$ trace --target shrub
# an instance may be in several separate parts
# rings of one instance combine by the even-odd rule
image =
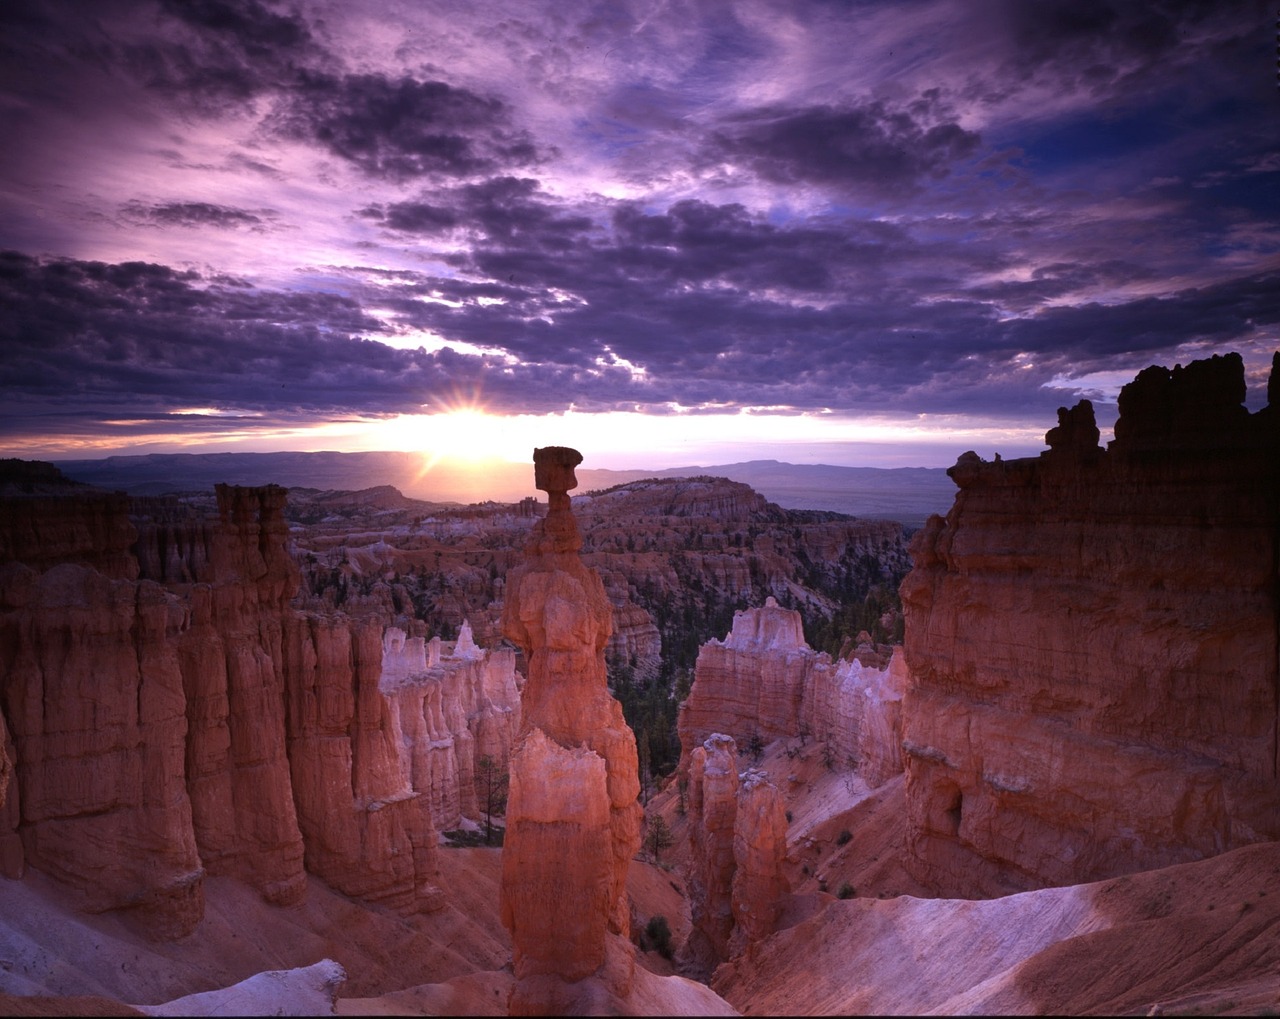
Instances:
[[[672,959],[672,936],[668,921],[664,915],[658,914],[650,918],[645,928],[645,939],[648,945],[658,952],[666,959]]]
[[[847,880],[839,886],[837,893],[837,897],[842,900],[851,898],[856,895],[856,890]]]
[[[643,845],[645,849],[653,855],[655,865],[659,865],[661,851],[675,844],[675,838],[664,818],[656,813],[646,818]]]
[[[837,837],[836,842],[837,846],[843,846],[850,842],[852,838],[851,832],[847,829],[842,829]]]

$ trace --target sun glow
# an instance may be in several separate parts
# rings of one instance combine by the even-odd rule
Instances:
[[[570,411],[543,415],[502,415],[490,412],[476,394],[459,394],[436,402],[434,412],[377,417],[357,417],[313,423],[242,419],[207,414],[211,427],[178,431],[161,420],[117,422],[112,435],[35,435],[10,447],[17,454],[38,457],[103,456],[121,452],[211,452],[295,450],[386,451],[416,452],[422,455],[422,477],[437,469],[475,474],[478,483],[500,464],[529,464],[535,446],[566,445],[582,451],[586,467],[622,470],[642,470],[715,465],[762,459],[855,466],[948,466],[967,448],[989,458],[998,452],[1007,457],[1034,455],[1043,447],[1043,430],[1011,427],[1007,422],[959,416],[851,417],[831,412],[787,413],[786,408],[760,407],[743,410],[713,403],[694,408],[669,404],[662,413]],[[203,407],[173,420],[199,420]]]
[[[480,404],[465,404],[432,414],[402,415],[362,425],[347,448],[417,450],[424,453],[424,474],[445,458],[481,471],[496,461],[522,463],[530,461],[535,446],[568,445],[584,453],[584,466],[624,469],[652,469],[773,458],[794,462],[846,463],[856,445],[902,451],[899,464],[948,466],[963,449],[974,448],[989,457],[996,450],[1012,456],[1026,455],[1042,446],[1043,429],[1012,429],[1002,423],[945,419],[852,419],[829,413],[784,414],[767,408],[736,412],[672,407],[667,414],[631,412],[585,412],[572,409],[562,414],[505,416],[488,413]],[[841,445],[849,449],[843,458],[833,458]],[[924,453],[939,446],[955,452]]]
[[[445,457],[478,463],[494,459],[516,461],[529,459],[531,425],[539,419],[532,416],[502,417],[488,414],[482,408],[460,408],[434,414],[402,415],[366,425],[361,445],[371,449],[420,450],[434,459]]]

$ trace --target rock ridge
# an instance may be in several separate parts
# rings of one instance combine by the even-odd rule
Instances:
[[[799,735],[826,743],[826,754],[842,767],[855,767],[873,789],[901,772],[902,697],[906,686],[906,667],[899,648],[881,668],[878,650],[864,646],[855,651],[873,664],[864,664],[857,656],[835,662],[826,654],[813,651],[804,641],[800,614],[768,598],[764,606],[735,613],[732,631],[722,640],[709,640],[699,651],[692,688],[680,710],[678,728],[682,750],[681,771],[687,773],[691,753],[714,733],[724,733],[740,747],[760,746]]]
[[[1116,438],[1103,450],[1088,401],[1062,412],[1040,457],[988,463],[967,452],[949,472],[960,490],[947,517],[933,517],[911,543],[915,567],[902,584],[909,683],[904,705],[910,853],[914,874],[945,895],[983,895],[1092,880],[1204,858],[1250,842],[1280,837],[1280,799],[1276,792],[1280,678],[1275,591],[1280,588],[1280,419],[1273,404],[1252,415],[1244,407],[1243,361],[1233,353],[1173,369],[1149,367],[1121,391]]]

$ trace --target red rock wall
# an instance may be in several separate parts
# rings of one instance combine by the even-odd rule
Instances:
[[[285,490],[274,487],[252,489],[217,486],[220,521],[208,546],[209,562],[197,573],[204,581],[191,588],[189,624],[177,640],[189,712],[187,764],[196,835],[201,856],[211,873],[235,876],[258,888],[269,901],[284,904],[299,901],[305,892],[302,841],[295,812],[285,734],[283,627],[299,577],[287,550],[287,532],[283,518]]]
[[[86,909],[135,909],[157,937],[183,936],[200,921],[204,872],[231,875],[259,889],[273,903],[297,902],[305,890],[305,865],[341,890],[409,911],[435,907],[435,833],[427,802],[411,787],[391,703],[380,693],[381,629],[303,615],[289,608],[299,580],[287,548],[283,489],[218,488],[219,517],[211,523],[168,511],[133,528],[123,499],[83,496],[5,499],[0,516],[0,544],[19,561],[0,566],[0,711],[11,729],[5,756],[14,763],[14,781],[0,811],[0,869],[14,878],[29,864],[78,892]],[[137,557],[122,563],[135,534]],[[67,533],[45,534],[50,520]],[[82,554],[87,564],[58,562]]]
[[[782,871],[786,850],[787,819],[782,795],[763,772],[752,768],[739,774],[735,741],[717,732],[690,753],[688,807],[689,860],[687,874],[692,927],[681,952],[680,963],[687,971],[710,975],[719,963],[750,951],[772,933],[790,888]]]
[[[154,583],[110,578],[89,567],[63,563],[40,574],[15,562],[0,568],[0,700],[11,731],[16,793],[7,812],[6,871],[15,876],[28,864],[56,878],[78,893],[86,909],[133,908],[162,937],[188,934],[203,913],[203,869],[194,838],[184,780],[185,703],[175,641],[183,620],[182,606]]]
[[[910,683],[903,709],[911,869],[921,879],[946,895],[981,895],[1085,881],[1209,856],[1252,841],[1280,837],[1280,789],[1277,785],[1278,664],[1277,557],[1280,552],[1280,432],[1274,407],[1251,416],[1239,403],[1245,393],[1240,359],[1233,355],[1173,370],[1149,369],[1123,391],[1116,442],[1101,450],[1089,406],[1063,412],[1040,458],[986,463],[967,453],[950,472],[960,490],[947,518],[933,518],[912,543],[915,567],[902,586]]]
[[[750,952],[772,933],[781,914],[789,888],[783,869],[786,854],[787,820],[783,796],[762,770],[750,769],[741,774],[733,840],[734,872],[731,890],[731,899],[734,927],[729,947],[731,957]]]
[[[745,747],[756,737],[766,744],[776,738],[794,735],[800,730],[805,690],[817,681],[816,673],[835,673],[829,656],[816,654],[803,640],[798,612],[778,607],[771,598],[765,608],[744,610],[735,614],[733,631],[722,641],[711,641],[700,648],[693,684],[677,718],[683,758],[715,732],[728,734]]]
[[[346,894],[409,913],[441,905],[442,895],[434,884],[438,867],[435,829],[428,800],[414,791],[394,704],[379,690],[382,667],[382,626],[372,621],[352,626],[346,619],[298,614],[287,621],[284,655],[288,709],[288,755],[299,830],[306,850],[306,868]]]
[[[514,649],[481,650],[471,641],[469,627],[465,622],[458,641],[450,644],[434,639],[410,638],[399,628],[389,628],[383,633],[382,668],[379,691],[387,699],[412,788],[427,806],[437,830],[457,828],[464,818],[476,822],[487,821],[489,781],[499,781],[507,771],[520,720],[520,695],[516,678]]]
[[[121,493],[89,491],[70,496],[58,495],[10,498],[4,500],[3,520],[0,524],[0,563],[21,562],[33,569],[43,571],[60,564],[71,563],[90,566],[105,576],[115,579],[135,579],[139,575],[137,562],[130,549],[137,535],[127,515],[128,497]]]

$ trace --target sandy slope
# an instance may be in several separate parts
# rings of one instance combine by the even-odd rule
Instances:
[[[407,921],[357,904],[312,880],[305,904],[285,909],[268,906],[253,891],[230,879],[206,880],[207,916],[193,935],[177,943],[151,943],[120,916],[77,913],[55,885],[32,871],[24,881],[0,881],[0,1014],[135,1014],[121,1002],[155,1006],[189,995],[232,987],[265,971],[309,967],[327,958],[337,961],[348,974],[338,1005],[339,1014],[493,1014],[504,1009],[511,983],[509,941],[497,918],[500,849],[441,849],[441,884],[449,891],[448,907],[439,913]],[[638,924],[661,912],[675,929],[687,926],[687,912],[678,875],[637,860],[628,881]],[[660,1012],[702,1014],[724,1007],[705,987],[639,974],[636,999]],[[671,974],[670,965],[655,953],[646,953],[640,961],[657,974]]]
[[[818,913],[769,939],[756,954],[753,966],[722,967],[712,985],[740,1010],[754,1014],[1090,1014],[1145,1013],[1155,1004],[1229,1012],[1244,1000],[1254,1009],[1280,1005],[1280,844],[1262,844],[1209,860],[1082,886],[1043,890],[987,901],[900,899],[829,899]]]
[[[442,882],[451,894],[445,910],[409,921],[351,902],[313,879],[303,905],[284,909],[268,906],[252,890],[232,880],[215,878],[206,881],[207,915],[193,935],[176,943],[150,943],[121,916],[89,916],[70,909],[51,883],[32,872],[24,882],[0,880],[0,992],[24,995],[95,995],[136,1004],[157,1005],[185,995],[229,986],[260,972],[308,966],[326,958],[336,960],[349,974],[343,995],[360,996],[445,980],[481,969],[499,969],[509,961],[509,944],[497,918],[497,885],[500,851],[496,849],[441,850]]]

